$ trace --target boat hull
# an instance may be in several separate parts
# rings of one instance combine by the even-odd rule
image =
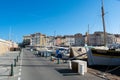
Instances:
[[[120,65],[120,58],[112,58],[108,57],[96,56],[93,55],[94,63],[94,65]]]
[[[120,65],[120,51],[110,50],[104,50],[92,49],[92,53],[94,61],[95,64],[98,65]]]
[[[88,64],[91,65],[111,65],[115,66],[120,65],[120,51],[110,50],[104,50],[94,49],[90,49],[87,51],[88,59]]]

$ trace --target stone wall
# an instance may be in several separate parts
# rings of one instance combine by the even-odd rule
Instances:
[[[13,47],[18,47],[18,45],[17,44],[12,42],[13,41],[8,41],[1,39],[0,40],[0,55],[4,54],[9,51],[10,48]]]

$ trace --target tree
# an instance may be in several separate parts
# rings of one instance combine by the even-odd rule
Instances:
[[[23,48],[28,45],[30,45],[30,39],[26,39],[25,41],[24,39],[22,43],[19,43],[19,47]]]
[[[30,39],[25,39],[27,40],[23,40],[23,45],[30,45]]]

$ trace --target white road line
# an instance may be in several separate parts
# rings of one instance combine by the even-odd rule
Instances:
[[[19,70],[21,73],[21,66]]]
[[[21,72],[19,72],[19,76],[21,76]]]
[[[1,69],[9,69],[6,67],[7,68],[4,67],[0,68]]]
[[[20,74],[16,74],[12,77],[18,77],[19,75]]]
[[[23,55],[23,51],[22,49],[21,56],[21,60],[20,64],[22,67],[22,61]]]
[[[18,80],[21,80],[20,76],[19,78],[18,76]]]
[[[0,78],[0,80],[3,80],[9,78],[7,77],[4,77]]]
[[[22,64],[23,60],[22,62],[23,56],[23,50],[22,48],[21,57],[20,65],[19,72],[19,76],[21,76],[22,68]],[[21,77],[18,77],[18,80],[21,80]]]
[[[20,67],[20,71],[22,71],[22,61],[23,55],[23,51],[22,49],[21,56]]]

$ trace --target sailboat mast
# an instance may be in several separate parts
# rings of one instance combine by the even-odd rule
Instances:
[[[88,34],[87,39],[88,41],[87,42],[89,46],[89,23],[88,25],[88,32],[87,36]]]
[[[102,1],[102,8],[101,6],[102,14],[102,20],[104,33],[104,46],[106,46],[106,30],[105,25],[104,14],[105,16],[104,9],[104,5],[103,7],[104,3],[103,5],[103,0]]]
[[[9,32],[9,42],[11,39],[11,27],[10,25]]]

